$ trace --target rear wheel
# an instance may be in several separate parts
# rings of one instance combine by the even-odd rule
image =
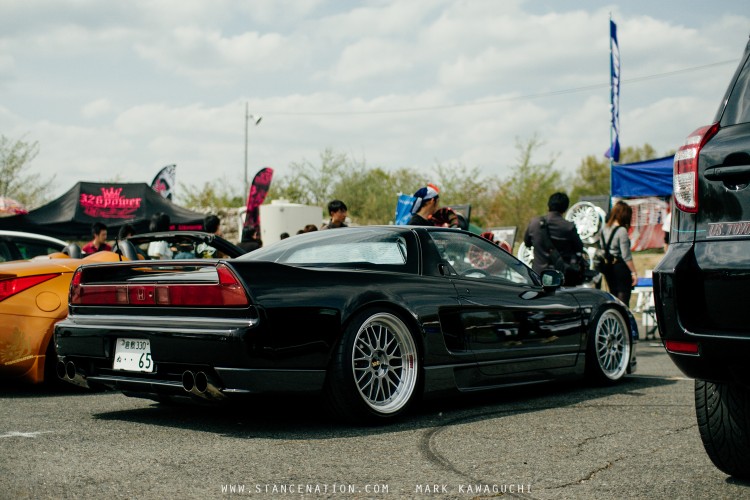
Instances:
[[[747,387],[736,384],[724,383],[714,383],[701,380],[695,380],[695,408],[700,435],[707,454],[717,468],[728,474],[741,479],[750,479],[750,391]]]
[[[407,409],[416,396],[420,378],[420,366],[416,343],[409,329],[401,319],[392,313],[370,310],[358,314],[347,328],[338,347],[327,383],[326,394],[335,414],[347,420],[382,421],[395,417]]]
[[[600,313],[594,323],[588,342],[586,361],[586,373],[594,381],[600,383],[611,383],[619,380],[626,374],[631,355],[632,343],[626,321],[618,310],[614,308],[607,308]]]

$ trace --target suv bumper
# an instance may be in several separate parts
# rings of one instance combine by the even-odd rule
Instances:
[[[654,286],[656,313],[661,340],[674,363],[687,377],[718,382],[737,382],[750,386],[750,374],[746,368],[750,352],[750,321],[744,324],[744,331],[728,328],[710,320],[712,315],[706,311],[717,298],[706,284],[708,274],[717,272],[710,263],[704,262],[701,254],[701,266],[697,262],[695,248],[691,242],[671,244],[668,252],[654,271]],[[694,354],[675,352],[669,347],[672,342],[694,343],[698,351]],[[740,293],[728,284],[725,293],[730,294]]]

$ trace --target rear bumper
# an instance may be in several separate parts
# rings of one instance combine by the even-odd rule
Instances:
[[[209,318],[182,318],[160,317],[142,318],[106,316],[86,317],[70,317],[56,325],[55,340],[61,364],[57,374],[73,383],[92,387],[106,387],[145,397],[160,396],[191,395],[208,399],[217,399],[245,394],[311,392],[322,390],[325,379],[325,364],[318,366],[322,361],[310,363],[312,357],[270,349],[260,341],[257,319]],[[115,342],[120,338],[148,339],[154,364],[153,372],[126,371],[113,369]],[[207,382],[208,390],[192,390],[200,376]]]
[[[685,342],[694,344],[698,351],[694,354],[679,353],[667,348],[668,355],[687,377],[718,382],[731,382],[750,384],[750,372],[747,368],[747,360],[750,355],[750,323],[743,322],[742,328],[730,328],[711,319],[715,315],[706,313],[712,301],[720,300],[716,295],[716,290],[710,290],[705,287],[708,266],[697,262],[692,243],[677,243],[670,246],[669,251],[654,271],[655,307],[660,337],[666,348],[673,342]],[[728,285],[726,293],[733,294],[732,285]]]
[[[230,397],[251,394],[294,393],[318,392],[323,389],[326,372],[322,370],[260,370],[213,367],[202,367],[203,373],[207,373],[211,384],[225,397]],[[212,394],[208,391],[191,392],[190,387],[186,387],[183,381],[185,371],[193,373],[202,373],[188,370],[181,372],[179,380],[169,374],[163,379],[111,370],[92,370],[88,372],[80,367],[86,365],[85,360],[67,357],[60,361],[65,364],[73,362],[78,374],[84,383],[80,384],[93,388],[102,387],[145,395],[185,396],[190,394],[207,399],[220,399],[219,395]]]

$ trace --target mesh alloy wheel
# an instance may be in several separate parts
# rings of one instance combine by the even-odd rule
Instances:
[[[416,345],[406,325],[397,317],[388,313],[376,313],[365,320],[357,332],[351,354],[352,372],[356,389],[366,404],[374,411],[381,414],[391,414],[400,410],[411,400],[417,384],[418,376],[418,359]]]
[[[621,314],[614,309],[607,309],[602,313],[597,322],[593,340],[594,350],[597,365],[601,376],[612,381],[618,380],[626,373],[630,357],[631,344],[629,339],[626,324]]]

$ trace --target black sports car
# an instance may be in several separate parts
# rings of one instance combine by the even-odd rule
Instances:
[[[635,368],[636,322],[625,306],[608,293],[591,288],[561,288],[562,274],[549,270],[540,277],[510,254],[482,237],[459,229],[403,226],[369,226],[305,233],[231,260],[140,261],[81,266],[71,282],[69,317],[56,326],[55,339],[61,362],[57,373],[74,383],[115,388],[132,395],[161,399],[171,395],[218,400],[253,393],[319,391],[335,414],[346,419],[378,421],[401,414],[422,394],[433,396],[455,391],[472,391],[587,375],[600,382],[615,382]]]

